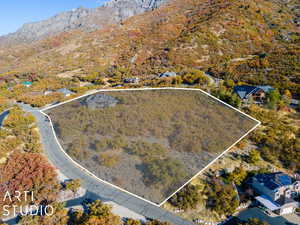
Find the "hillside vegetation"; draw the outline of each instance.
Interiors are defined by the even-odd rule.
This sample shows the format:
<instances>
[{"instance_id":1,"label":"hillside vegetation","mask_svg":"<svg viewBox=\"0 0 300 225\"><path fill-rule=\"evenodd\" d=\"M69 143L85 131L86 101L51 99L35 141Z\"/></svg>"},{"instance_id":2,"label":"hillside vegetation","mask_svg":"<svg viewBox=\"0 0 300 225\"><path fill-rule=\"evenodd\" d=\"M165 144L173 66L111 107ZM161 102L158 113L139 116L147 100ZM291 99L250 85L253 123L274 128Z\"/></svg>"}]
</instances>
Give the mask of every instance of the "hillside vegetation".
<instances>
[{"instance_id":1,"label":"hillside vegetation","mask_svg":"<svg viewBox=\"0 0 300 225\"><path fill-rule=\"evenodd\" d=\"M89 33L76 30L68 32L25 46L19 45L14 48L0 50L0 70L2 77L18 76L34 72L41 78L69 71L76 71L74 76L84 77L93 75L94 79L106 77L131 76L135 75L145 77L165 71L170 70L179 72L187 68L196 68L213 73L217 77L256 84L270 84L281 89L289 88L293 93L299 92L299 72L300 68L299 45L299 11L296 1L274 0L263 1L259 0L173 0L168 4L156 10L132 17L118 25L113 25L108 28Z\"/></svg>"},{"instance_id":2,"label":"hillside vegetation","mask_svg":"<svg viewBox=\"0 0 300 225\"><path fill-rule=\"evenodd\" d=\"M35 119L32 114L26 113L17 107L12 107L0 126L0 200L4 199L0 203L0 210L1 218L5 211L5 206L9 206L7 209L12 212L14 210L18 211L20 208L16 207L16 209L12 206L25 206L29 204L29 200L23 199L20 201L16 198L12 197L12 201L5 196L7 192L11 193L27 191L34 193L34 203L39 204L43 204L53 202L57 197L60 187L57 178L57 173L47 160L42 153L42 147L40 143L40 138Z\"/></svg>"},{"instance_id":3,"label":"hillside vegetation","mask_svg":"<svg viewBox=\"0 0 300 225\"><path fill-rule=\"evenodd\" d=\"M206 166L210 162L256 125L257 122L218 102L199 91L181 90L172 89L168 90L130 91L97 93L90 97L84 97L53 108L46 111L53 122L56 133L63 147L70 156L103 180L107 181L145 198L153 202L160 203ZM103 104L102 99L108 99ZM100 103L95 101L98 97ZM110 101L114 103L118 102L115 106ZM91 102L92 98L95 102Z\"/></svg>"}]
</instances>

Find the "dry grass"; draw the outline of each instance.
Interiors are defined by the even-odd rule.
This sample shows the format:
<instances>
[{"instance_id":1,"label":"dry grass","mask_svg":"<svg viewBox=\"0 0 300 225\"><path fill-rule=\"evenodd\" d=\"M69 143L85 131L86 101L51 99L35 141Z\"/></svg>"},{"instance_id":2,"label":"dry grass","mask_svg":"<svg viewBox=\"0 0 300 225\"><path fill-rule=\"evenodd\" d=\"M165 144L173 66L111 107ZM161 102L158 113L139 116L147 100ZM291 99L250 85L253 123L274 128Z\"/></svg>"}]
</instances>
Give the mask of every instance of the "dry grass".
<instances>
[{"instance_id":1,"label":"dry grass","mask_svg":"<svg viewBox=\"0 0 300 225\"><path fill-rule=\"evenodd\" d=\"M116 180L122 184L122 188L155 202L159 203L185 183L190 178L254 126L256 122L238 112L211 98L199 91L173 89L167 90L105 92L104 93L120 100L116 106L96 109L89 108L83 104L86 97L79 99L52 109L47 112L53 120L57 134L67 152L79 162L95 173L101 178L112 183Z\"/></svg>"}]
</instances>

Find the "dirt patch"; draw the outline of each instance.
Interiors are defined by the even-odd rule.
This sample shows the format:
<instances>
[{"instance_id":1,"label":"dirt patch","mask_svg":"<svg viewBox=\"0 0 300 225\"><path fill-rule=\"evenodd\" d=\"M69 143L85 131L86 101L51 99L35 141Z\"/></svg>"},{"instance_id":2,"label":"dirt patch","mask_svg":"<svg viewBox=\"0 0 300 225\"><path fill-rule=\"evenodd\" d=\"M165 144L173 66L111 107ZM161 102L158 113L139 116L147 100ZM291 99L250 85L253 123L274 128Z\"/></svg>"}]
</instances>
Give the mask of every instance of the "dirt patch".
<instances>
[{"instance_id":1,"label":"dirt patch","mask_svg":"<svg viewBox=\"0 0 300 225\"><path fill-rule=\"evenodd\" d=\"M70 71L69 71L55 75L60 78L71 78L75 76L76 75L77 75L81 74L82 70L83 69L78 69Z\"/></svg>"},{"instance_id":2,"label":"dirt patch","mask_svg":"<svg viewBox=\"0 0 300 225\"><path fill-rule=\"evenodd\" d=\"M80 44L72 43L65 45L64 46L57 49L56 51L62 54L63 55L64 55L68 54L74 51L81 46Z\"/></svg>"}]
</instances>

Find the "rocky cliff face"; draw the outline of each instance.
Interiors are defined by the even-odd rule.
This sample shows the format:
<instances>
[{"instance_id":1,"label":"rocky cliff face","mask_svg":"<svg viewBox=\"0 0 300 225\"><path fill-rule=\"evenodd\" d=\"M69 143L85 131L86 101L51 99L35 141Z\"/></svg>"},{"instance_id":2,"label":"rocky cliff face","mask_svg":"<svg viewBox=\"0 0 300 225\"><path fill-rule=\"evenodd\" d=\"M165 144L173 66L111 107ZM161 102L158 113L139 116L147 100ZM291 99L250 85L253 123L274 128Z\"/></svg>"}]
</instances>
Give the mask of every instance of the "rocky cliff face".
<instances>
[{"instance_id":1,"label":"rocky cliff face","mask_svg":"<svg viewBox=\"0 0 300 225\"><path fill-rule=\"evenodd\" d=\"M41 39L50 35L57 34L61 32L69 31L75 29L80 29L86 31L91 31L96 29L100 29L107 24L111 24L118 23L127 18L137 14L157 8L168 0L112 0L102 6L95 9L78 8L74 10L58 14L46 20L25 24L20 29L13 33L0 37L0 45L14 44L17 43L30 42Z\"/></svg>"}]
</instances>

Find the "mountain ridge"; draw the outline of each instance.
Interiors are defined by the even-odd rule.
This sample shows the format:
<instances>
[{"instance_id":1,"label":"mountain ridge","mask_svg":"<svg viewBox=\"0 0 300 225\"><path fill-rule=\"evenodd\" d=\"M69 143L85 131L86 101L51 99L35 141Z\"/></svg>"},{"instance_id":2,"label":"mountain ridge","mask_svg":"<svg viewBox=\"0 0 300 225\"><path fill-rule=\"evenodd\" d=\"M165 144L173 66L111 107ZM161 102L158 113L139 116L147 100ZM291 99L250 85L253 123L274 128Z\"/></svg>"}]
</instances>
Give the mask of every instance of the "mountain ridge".
<instances>
[{"instance_id":1,"label":"mountain ridge","mask_svg":"<svg viewBox=\"0 0 300 225\"><path fill-rule=\"evenodd\" d=\"M6 35L0 36L0 45L4 46L6 45L22 43L28 43L39 40L49 36L76 29L88 32L103 28L107 25L119 23L128 18L129 17L157 8L168 0L113 0L108 2L107 2L102 6L96 8L90 9L82 7L68 11L59 13L53 16L48 19L35 22L26 23L15 32Z\"/></svg>"}]
</instances>

